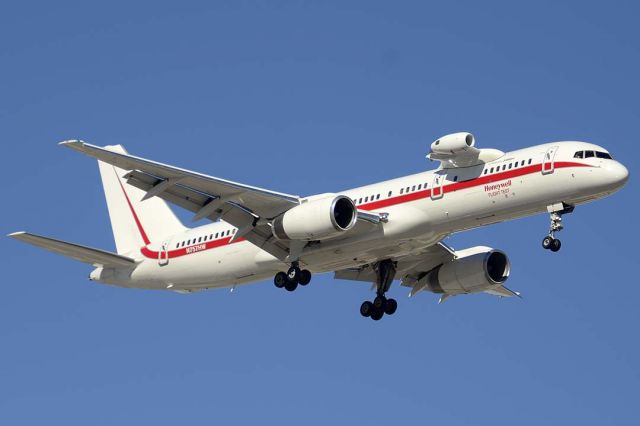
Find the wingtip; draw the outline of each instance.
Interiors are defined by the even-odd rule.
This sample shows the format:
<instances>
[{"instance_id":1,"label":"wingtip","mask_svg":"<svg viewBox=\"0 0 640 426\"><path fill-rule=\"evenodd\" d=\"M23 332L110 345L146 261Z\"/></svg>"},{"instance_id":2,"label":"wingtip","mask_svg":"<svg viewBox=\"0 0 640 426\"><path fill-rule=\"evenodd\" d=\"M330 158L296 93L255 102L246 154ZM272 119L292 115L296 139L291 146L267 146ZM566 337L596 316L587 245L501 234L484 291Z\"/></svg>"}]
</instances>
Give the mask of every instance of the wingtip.
<instances>
[{"instance_id":1,"label":"wingtip","mask_svg":"<svg viewBox=\"0 0 640 426\"><path fill-rule=\"evenodd\" d=\"M19 232L14 232L6 235L8 236L6 237L15 238L22 235L26 234L26 232L24 231L17 231Z\"/></svg>"},{"instance_id":2,"label":"wingtip","mask_svg":"<svg viewBox=\"0 0 640 426\"><path fill-rule=\"evenodd\" d=\"M59 142L59 144L58 145L67 147L72 148L81 147L85 144L84 141L80 140L64 140L66 141Z\"/></svg>"}]
</instances>

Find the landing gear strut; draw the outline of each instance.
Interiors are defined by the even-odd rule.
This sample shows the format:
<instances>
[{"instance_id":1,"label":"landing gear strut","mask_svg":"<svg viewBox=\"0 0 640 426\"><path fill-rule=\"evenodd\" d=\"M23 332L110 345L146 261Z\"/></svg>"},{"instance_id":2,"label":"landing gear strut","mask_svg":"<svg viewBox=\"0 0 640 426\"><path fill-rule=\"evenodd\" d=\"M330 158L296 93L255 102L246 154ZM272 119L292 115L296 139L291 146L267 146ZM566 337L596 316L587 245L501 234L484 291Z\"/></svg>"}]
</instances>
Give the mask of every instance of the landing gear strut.
<instances>
[{"instance_id":1,"label":"landing gear strut","mask_svg":"<svg viewBox=\"0 0 640 426\"><path fill-rule=\"evenodd\" d=\"M306 286L311 280L312 276L311 272L305 269L300 269L298 262L293 262L292 265L287 272L278 272L274 278L274 285L278 288L284 288L288 291L294 291L299 285Z\"/></svg>"},{"instance_id":2,"label":"landing gear strut","mask_svg":"<svg viewBox=\"0 0 640 426\"><path fill-rule=\"evenodd\" d=\"M542 240L542 247L553 252L559 251L561 247L561 241L555 237L555 233L561 231L564 227L562 223L562 215L571 213L574 209L574 206L563 203L559 203L546 207L550 215L550 226L548 235Z\"/></svg>"},{"instance_id":3,"label":"landing gear strut","mask_svg":"<svg viewBox=\"0 0 640 426\"><path fill-rule=\"evenodd\" d=\"M360 308L360 312L363 317L369 317L376 321L380 320L385 314L392 315L397 311L397 300L390 298L386 298L385 293L388 291L396 273L396 264L392 261L387 259L377 263L374 267L377 277L376 276L377 295L373 302L369 301L363 302Z\"/></svg>"}]
</instances>

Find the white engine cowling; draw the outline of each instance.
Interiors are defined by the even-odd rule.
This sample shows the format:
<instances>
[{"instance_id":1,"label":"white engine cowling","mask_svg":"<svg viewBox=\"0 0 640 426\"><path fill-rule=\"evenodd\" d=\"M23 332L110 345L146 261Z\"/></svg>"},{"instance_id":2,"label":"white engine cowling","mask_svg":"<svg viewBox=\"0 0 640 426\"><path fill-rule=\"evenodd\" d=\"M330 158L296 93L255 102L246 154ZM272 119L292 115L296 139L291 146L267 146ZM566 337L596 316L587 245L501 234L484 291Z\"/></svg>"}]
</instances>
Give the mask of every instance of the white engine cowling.
<instances>
[{"instance_id":1,"label":"white engine cowling","mask_svg":"<svg viewBox=\"0 0 640 426\"><path fill-rule=\"evenodd\" d=\"M463 132L443 136L431 144L431 151L435 153L444 154L450 154L464 151L475 145L475 138L471 133Z\"/></svg>"},{"instance_id":2,"label":"white engine cowling","mask_svg":"<svg viewBox=\"0 0 640 426\"><path fill-rule=\"evenodd\" d=\"M309 200L287 211L273 221L273 235L280 240L302 240L306 241L328 239L336 236L353 228L357 219L357 209L351 198L341 195L329 194L323 197Z\"/></svg>"},{"instance_id":3,"label":"white engine cowling","mask_svg":"<svg viewBox=\"0 0 640 426\"><path fill-rule=\"evenodd\" d=\"M435 293L444 293L452 295L481 292L503 284L508 278L510 271L510 263L506 254L502 251L486 247L475 247L467 250L457 251L458 258L450 262L444 264L432 271L426 277L428 289Z\"/></svg>"}]
</instances>

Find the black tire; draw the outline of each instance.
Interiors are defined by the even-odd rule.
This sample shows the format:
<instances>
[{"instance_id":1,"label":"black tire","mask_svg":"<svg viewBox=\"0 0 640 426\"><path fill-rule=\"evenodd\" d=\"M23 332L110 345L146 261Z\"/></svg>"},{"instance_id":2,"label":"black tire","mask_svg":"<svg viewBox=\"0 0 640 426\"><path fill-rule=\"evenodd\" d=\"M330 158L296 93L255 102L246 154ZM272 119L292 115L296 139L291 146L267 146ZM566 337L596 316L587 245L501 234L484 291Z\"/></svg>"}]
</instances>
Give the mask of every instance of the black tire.
<instances>
[{"instance_id":1,"label":"black tire","mask_svg":"<svg viewBox=\"0 0 640 426\"><path fill-rule=\"evenodd\" d=\"M553 246L553 242L556 240L554 238L550 236L546 236L542 241L542 247L545 249L549 249Z\"/></svg>"},{"instance_id":2,"label":"black tire","mask_svg":"<svg viewBox=\"0 0 640 426\"><path fill-rule=\"evenodd\" d=\"M380 320L383 316L384 315L384 311L382 309L378 309L374 308L370 316L372 320L376 321Z\"/></svg>"},{"instance_id":3,"label":"black tire","mask_svg":"<svg viewBox=\"0 0 640 426\"><path fill-rule=\"evenodd\" d=\"M388 299L387 300L384 307L384 313L388 315L392 315L396 312L398 305L396 300L392 298Z\"/></svg>"},{"instance_id":4,"label":"black tire","mask_svg":"<svg viewBox=\"0 0 640 426\"><path fill-rule=\"evenodd\" d=\"M554 239L550 249L553 252L557 252L560 250L561 246L561 241L558 239Z\"/></svg>"},{"instance_id":5,"label":"black tire","mask_svg":"<svg viewBox=\"0 0 640 426\"><path fill-rule=\"evenodd\" d=\"M384 296L378 296L374 299L373 304L374 308L377 310L383 311L387 300Z\"/></svg>"},{"instance_id":6,"label":"black tire","mask_svg":"<svg viewBox=\"0 0 640 426\"><path fill-rule=\"evenodd\" d=\"M373 305L370 301L367 301L363 302L360 308L360 314L364 317L369 317L373 311L374 309Z\"/></svg>"},{"instance_id":7,"label":"black tire","mask_svg":"<svg viewBox=\"0 0 640 426\"><path fill-rule=\"evenodd\" d=\"M274 280L274 285L278 288L283 288L288 281L287 275L283 272L279 272L275 275Z\"/></svg>"},{"instance_id":8,"label":"black tire","mask_svg":"<svg viewBox=\"0 0 640 426\"><path fill-rule=\"evenodd\" d=\"M293 266L288 270L287 274L288 280L292 282L298 283L300 279L300 275L301 271L298 267Z\"/></svg>"},{"instance_id":9,"label":"black tire","mask_svg":"<svg viewBox=\"0 0 640 426\"><path fill-rule=\"evenodd\" d=\"M312 276L311 272L305 269L300 271L299 284L303 286L305 286L310 283Z\"/></svg>"},{"instance_id":10,"label":"black tire","mask_svg":"<svg viewBox=\"0 0 640 426\"><path fill-rule=\"evenodd\" d=\"M292 292L297 289L298 283L295 281L291 281L287 280L287 281L284 286L284 287L287 291Z\"/></svg>"}]
</instances>

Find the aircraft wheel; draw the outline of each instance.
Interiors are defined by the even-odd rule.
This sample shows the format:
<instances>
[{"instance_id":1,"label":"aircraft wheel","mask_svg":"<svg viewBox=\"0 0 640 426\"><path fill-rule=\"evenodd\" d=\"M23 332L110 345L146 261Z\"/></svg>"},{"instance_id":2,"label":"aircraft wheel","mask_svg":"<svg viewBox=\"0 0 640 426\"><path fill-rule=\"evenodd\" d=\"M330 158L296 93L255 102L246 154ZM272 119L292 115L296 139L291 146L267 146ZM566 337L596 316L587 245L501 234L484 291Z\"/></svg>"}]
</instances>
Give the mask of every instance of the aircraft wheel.
<instances>
[{"instance_id":1,"label":"aircraft wheel","mask_svg":"<svg viewBox=\"0 0 640 426\"><path fill-rule=\"evenodd\" d=\"M278 288L283 288L286 284L288 281L287 274L283 272L279 272L275 275L274 280L274 285Z\"/></svg>"},{"instance_id":2,"label":"aircraft wheel","mask_svg":"<svg viewBox=\"0 0 640 426\"><path fill-rule=\"evenodd\" d=\"M397 308L398 305L396 300L392 298L386 300L386 302L384 306L384 313L388 315L392 315L396 312Z\"/></svg>"},{"instance_id":3,"label":"aircraft wheel","mask_svg":"<svg viewBox=\"0 0 640 426\"><path fill-rule=\"evenodd\" d=\"M300 285L305 286L310 283L312 276L311 272L305 269L300 271L299 282Z\"/></svg>"},{"instance_id":4,"label":"aircraft wheel","mask_svg":"<svg viewBox=\"0 0 640 426\"><path fill-rule=\"evenodd\" d=\"M287 291L292 292L297 289L298 284L296 281L292 281L288 280L287 281L284 286L284 287Z\"/></svg>"},{"instance_id":5,"label":"aircraft wheel","mask_svg":"<svg viewBox=\"0 0 640 426\"><path fill-rule=\"evenodd\" d=\"M542 247L545 249L551 249L555 240L554 238L550 236L546 236L542 241Z\"/></svg>"},{"instance_id":6,"label":"aircraft wheel","mask_svg":"<svg viewBox=\"0 0 640 426\"><path fill-rule=\"evenodd\" d=\"M374 308L377 310L383 311L387 300L384 296L378 296L374 299L373 304Z\"/></svg>"},{"instance_id":7,"label":"aircraft wheel","mask_svg":"<svg viewBox=\"0 0 640 426\"><path fill-rule=\"evenodd\" d=\"M384 311L381 309L376 309L375 306L370 316L372 320L376 321L380 320L383 316L384 315Z\"/></svg>"},{"instance_id":8,"label":"aircraft wheel","mask_svg":"<svg viewBox=\"0 0 640 426\"><path fill-rule=\"evenodd\" d=\"M552 252L556 252L560 250L561 246L561 241L558 239L554 239L551 245L550 249Z\"/></svg>"},{"instance_id":9,"label":"aircraft wheel","mask_svg":"<svg viewBox=\"0 0 640 426\"><path fill-rule=\"evenodd\" d=\"M293 266L288 270L287 274L288 280L297 284L300 280L300 277L301 271L297 266Z\"/></svg>"},{"instance_id":10,"label":"aircraft wheel","mask_svg":"<svg viewBox=\"0 0 640 426\"><path fill-rule=\"evenodd\" d=\"M364 302L363 302L360 308L360 314L364 317L370 317L374 309L373 305L370 301L366 301Z\"/></svg>"}]
</instances>

